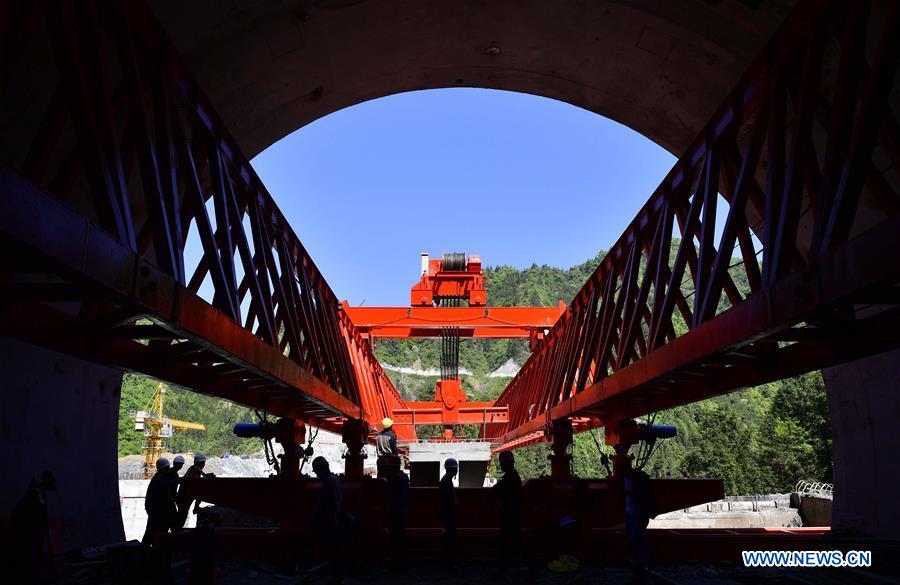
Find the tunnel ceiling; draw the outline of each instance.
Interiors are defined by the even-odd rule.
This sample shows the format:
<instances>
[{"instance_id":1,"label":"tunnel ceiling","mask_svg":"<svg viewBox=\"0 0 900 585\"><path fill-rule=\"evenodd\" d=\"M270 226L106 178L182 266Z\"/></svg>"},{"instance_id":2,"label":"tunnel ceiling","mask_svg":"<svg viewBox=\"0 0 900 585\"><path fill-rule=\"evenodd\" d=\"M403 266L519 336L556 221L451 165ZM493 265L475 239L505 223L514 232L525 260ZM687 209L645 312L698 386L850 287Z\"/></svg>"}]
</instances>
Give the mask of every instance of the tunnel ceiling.
<instances>
[{"instance_id":1,"label":"tunnel ceiling","mask_svg":"<svg viewBox=\"0 0 900 585\"><path fill-rule=\"evenodd\" d=\"M252 157L287 134L327 114L363 101L405 91L450 87L484 87L524 92L562 100L608 117L634 129L677 155L686 148L788 12L793 0L740 1L736 0L599 1L583 0L419 0L300 0L243 2L151 0L154 9L245 153Z\"/></svg>"}]
</instances>

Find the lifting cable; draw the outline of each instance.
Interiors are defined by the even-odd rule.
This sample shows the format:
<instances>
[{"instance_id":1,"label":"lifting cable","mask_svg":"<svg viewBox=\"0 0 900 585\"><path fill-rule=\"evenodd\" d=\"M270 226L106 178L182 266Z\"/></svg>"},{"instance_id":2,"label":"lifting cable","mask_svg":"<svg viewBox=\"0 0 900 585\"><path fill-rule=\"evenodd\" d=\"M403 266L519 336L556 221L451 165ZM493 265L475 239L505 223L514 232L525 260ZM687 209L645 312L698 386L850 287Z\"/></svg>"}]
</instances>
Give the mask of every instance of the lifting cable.
<instances>
[{"instance_id":1,"label":"lifting cable","mask_svg":"<svg viewBox=\"0 0 900 585\"><path fill-rule=\"evenodd\" d=\"M441 375L441 379L459 379L459 346L460 340L459 331L459 327L441 327L441 359L440 363ZM462 305L462 299L456 297L451 298L445 298L440 301L441 306L452 307L458 307Z\"/></svg>"},{"instance_id":2,"label":"lifting cable","mask_svg":"<svg viewBox=\"0 0 900 585\"><path fill-rule=\"evenodd\" d=\"M309 427L316 429L311 435L308 441L307 446L304 450L303 454L303 458L299 469L299 473L302 474L305 464L309 458L313 455L313 450L312 446L318 435L320 428L318 427Z\"/></svg>"},{"instance_id":3,"label":"lifting cable","mask_svg":"<svg viewBox=\"0 0 900 585\"><path fill-rule=\"evenodd\" d=\"M272 437L266 437L265 434L262 438L266 460L268 465L274 468L277 475L281 474L279 463L272 444ZM255 413L260 422L261 426L267 426L268 424L267 415L265 411L261 411L257 409Z\"/></svg>"},{"instance_id":4,"label":"lifting cable","mask_svg":"<svg viewBox=\"0 0 900 585\"><path fill-rule=\"evenodd\" d=\"M444 253L442 257L442 271L449 271L462 272L466 270L466 257L465 253Z\"/></svg>"}]
</instances>

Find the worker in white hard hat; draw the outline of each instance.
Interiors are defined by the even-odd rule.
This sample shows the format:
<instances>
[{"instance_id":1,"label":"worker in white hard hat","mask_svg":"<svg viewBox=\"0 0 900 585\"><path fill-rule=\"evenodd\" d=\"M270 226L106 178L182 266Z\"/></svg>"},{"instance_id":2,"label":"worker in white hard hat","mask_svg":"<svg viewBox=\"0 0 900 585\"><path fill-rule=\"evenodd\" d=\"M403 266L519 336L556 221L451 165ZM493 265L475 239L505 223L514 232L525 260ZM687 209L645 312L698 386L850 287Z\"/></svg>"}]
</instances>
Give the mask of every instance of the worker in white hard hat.
<instances>
[{"instance_id":1,"label":"worker in white hard hat","mask_svg":"<svg viewBox=\"0 0 900 585\"><path fill-rule=\"evenodd\" d=\"M178 529L183 528L187 519L188 514L193 503L193 512L196 516L199 508L200 500L195 501L189 493L189 489L184 480L207 477L214 477L214 474L203 472L207 458L202 454L198 453L194 455L193 464L188 468L179 485L176 501L178 510L178 517L173 528Z\"/></svg>"},{"instance_id":2,"label":"worker in white hard hat","mask_svg":"<svg viewBox=\"0 0 900 585\"><path fill-rule=\"evenodd\" d=\"M145 508L148 518L145 533L142 539L142 544L153 544L158 537L168 532L176 518L177 512L175 501L175 489L178 477L171 466L169 460L165 458L159 458L156 463L156 472L150 481L145 498Z\"/></svg>"},{"instance_id":3,"label":"worker in white hard hat","mask_svg":"<svg viewBox=\"0 0 900 585\"><path fill-rule=\"evenodd\" d=\"M376 437L377 478L387 479L388 475L388 463L390 455L398 455L397 436L393 428L393 423L392 419L385 417L382 421L382 429Z\"/></svg>"},{"instance_id":4,"label":"worker in white hard hat","mask_svg":"<svg viewBox=\"0 0 900 585\"><path fill-rule=\"evenodd\" d=\"M454 478L458 475L459 463L455 458L449 458L444 462L445 473L439 483L439 500L440 514L444 532L446 558L450 559L455 558L456 542L456 530L457 524L456 519L458 503L454 482Z\"/></svg>"}]
</instances>

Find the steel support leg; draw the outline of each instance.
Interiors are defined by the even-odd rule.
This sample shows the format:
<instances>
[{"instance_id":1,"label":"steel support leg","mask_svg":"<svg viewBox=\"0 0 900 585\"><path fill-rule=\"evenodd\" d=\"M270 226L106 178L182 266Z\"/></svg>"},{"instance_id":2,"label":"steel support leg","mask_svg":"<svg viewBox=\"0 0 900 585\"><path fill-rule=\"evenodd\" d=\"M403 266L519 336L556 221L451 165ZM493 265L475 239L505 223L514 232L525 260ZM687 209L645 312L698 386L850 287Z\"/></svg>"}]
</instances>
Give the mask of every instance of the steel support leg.
<instances>
[{"instance_id":1,"label":"steel support leg","mask_svg":"<svg viewBox=\"0 0 900 585\"><path fill-rule=\"evenodd\" d=\"M364 461L366 457L363 448L368 440L369 427L367 422L361 419L346 419L343 426L342 438L348 450L345 456L345 480L352 481L360 481L363 477Z\"/></svg>"},{"instance_id":2,"label":"steel support leg","mask_svg":"<svg viewBox=\"0 0 900 585\"><path fill-rule=\"evenodd\" d=\"M551 467L551 478L556 481L560 481L567 480L572 478L571 469L571 460L572 456L568 453L568 449L573 440L573 429L571 420L567 419L553 421L551 429L552 449L552 454L550 455Z\"/></svg>"},{"instance_id":3,"label":"steel support leg","mask_svg":"<svg viewBox=\"0 0 900 585\"><path fill-rule=\"evenodd\" d=\"M275 440L282 446L283 450L281 457L281 477L288 479L295 479L299 477L300 451L306 439L306 427L304 421L293 419L285 418L279 420L276 424Z\"/></svg>"}]
</instances>

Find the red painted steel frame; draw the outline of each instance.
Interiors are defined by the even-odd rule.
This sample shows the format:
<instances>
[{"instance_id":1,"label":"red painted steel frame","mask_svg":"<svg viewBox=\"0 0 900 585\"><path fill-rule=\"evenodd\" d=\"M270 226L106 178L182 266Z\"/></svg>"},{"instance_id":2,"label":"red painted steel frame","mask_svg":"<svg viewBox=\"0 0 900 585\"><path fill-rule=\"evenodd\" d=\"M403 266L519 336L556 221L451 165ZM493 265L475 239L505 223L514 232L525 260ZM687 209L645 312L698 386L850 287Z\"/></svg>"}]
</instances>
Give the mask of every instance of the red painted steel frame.
<instances>
[{"instance_id":1,"label":"red painted steel frame","mask_svg":"<svg viewBox=\"0 0 900 585\"><path fill-rule=\"evenodd\" d=\"M377 338L439 337L443 327L458 327L460 337L484 338L529 338L536 334L543 336L544 331L550 329L565 311L565 304L561 302L557 307L350 307L345 301L341 307L361 334Z\"/></svg>"},{"instance_id":2,"label":"red painted steel frame","mask_svg":"<svg viewBox=\"0 0 900 585\"><path fill-rule=\"evenodd\" d=\"M714 561L741 562L741 550L852 550L858 543L836 541L828 528L753 528L749 529L648 529L647 538L658 562L699 561ZM310 542L307 530L274 530L263 528L217 528L216 533L216 550L218 555L267 560L279 563L295 554L299 547ZM582 561L627 563L629 558L625 528L604 528L582 532L576 553ZM457 553L460 557L486 558L495 556L498 539L496 529L459 529ZM388 551L373 547L371 543L388 543L387 535L382 532L371 535L354 535L345 542L347 561L352 562L371 560L373 556L384 558ZM409 530L407 552L424 557L442 554L444 545L442 528ZM175 548L188 554L194 545L190 530L168 535ZM546 550L546 541L533 545L529 538L525 555L537 555Z\"/></svg>"},{"instance_id":3,"label":"red painted steel frame","mask_svg":"<svg viewBox=\"0 0 900 585\"><path fill-rule=\"evenodd\" d=\"M465 257L465 270L445 270L443 259L429 259L427 273L422 274L419 282L414 285L411 290L411 306L417 306L430 307L439 303L442 299L453 298L464 299L468 305L473 307L478 306L482 307L486 305L486 293L480 257L474 255Z\"/></svg>"},{"instance_id":4,"label":"red painted steel frame","mask_svg":"<svg viewBox=\"0 0 900 585\"><path fill-rule=\"evenodd\" d=\"M523 528L532 531L553 531L561 515L570 515L586 528L601 528L624 523L622 482L610 479L554 481L548 478L527 480L523 486ZM309 527L320 483L314 479L274 480L267 478L214 478L189 481L191 493L200 500L274 519L283 527ZM682 509L722 498L724 489L722 479L655 479L650 482L661 513ZM344 482L344 511L357 515L366 530L378 530L387 527L386 508L372 503L387 502L387 484L383 481L367 478L360 481ZM498 503L489 497L491 488L464 488L457 490L459 505L457 524L460 529L496 530L498 523ZM440 528L438 488L414 487L410 489L408 525L410 530ZM247 493L257 494L255 498L247 499Z\"/></svg>"},{"instance_id":5,"label":"red painted steel frame","mask_svg":"<svg viewBox=\"0 0 900 585\"><path fill-rule=\"evenodd\" d=\"M139 371L213 395L339 430L342 419L364 417L377 423L402 401L350 321L341 318L337 298L143 2L97 2L41 3L30 36L48 43L47 70L61 72L38 133L23 142L24 162L14 173L3 168L0 233L5 245L2 267L0 326L4 332L87 358ZM203 256L193 259L184 253L189 237L195 237Z\"/></svg>"},{"instance_id":6,"label":"red painted steel frame","mask_svg":"<svg viewBox=\"0 0 900 585\"><path fill-rule=\"evenodd\" d=\"M900 126L888 103L900 53L900 4L860 2L802 1L612 248L564 314L495 404L510 408L510 423L486 431L513 448L544 434L548 422L582 414L605 424L885 351L900 345L900 255L900 202L897 173L900 168ZM728 215L717 239L716 214ZM735 280L745 280L749 293L741 294Z\"/></svg>"}]
</instances>

